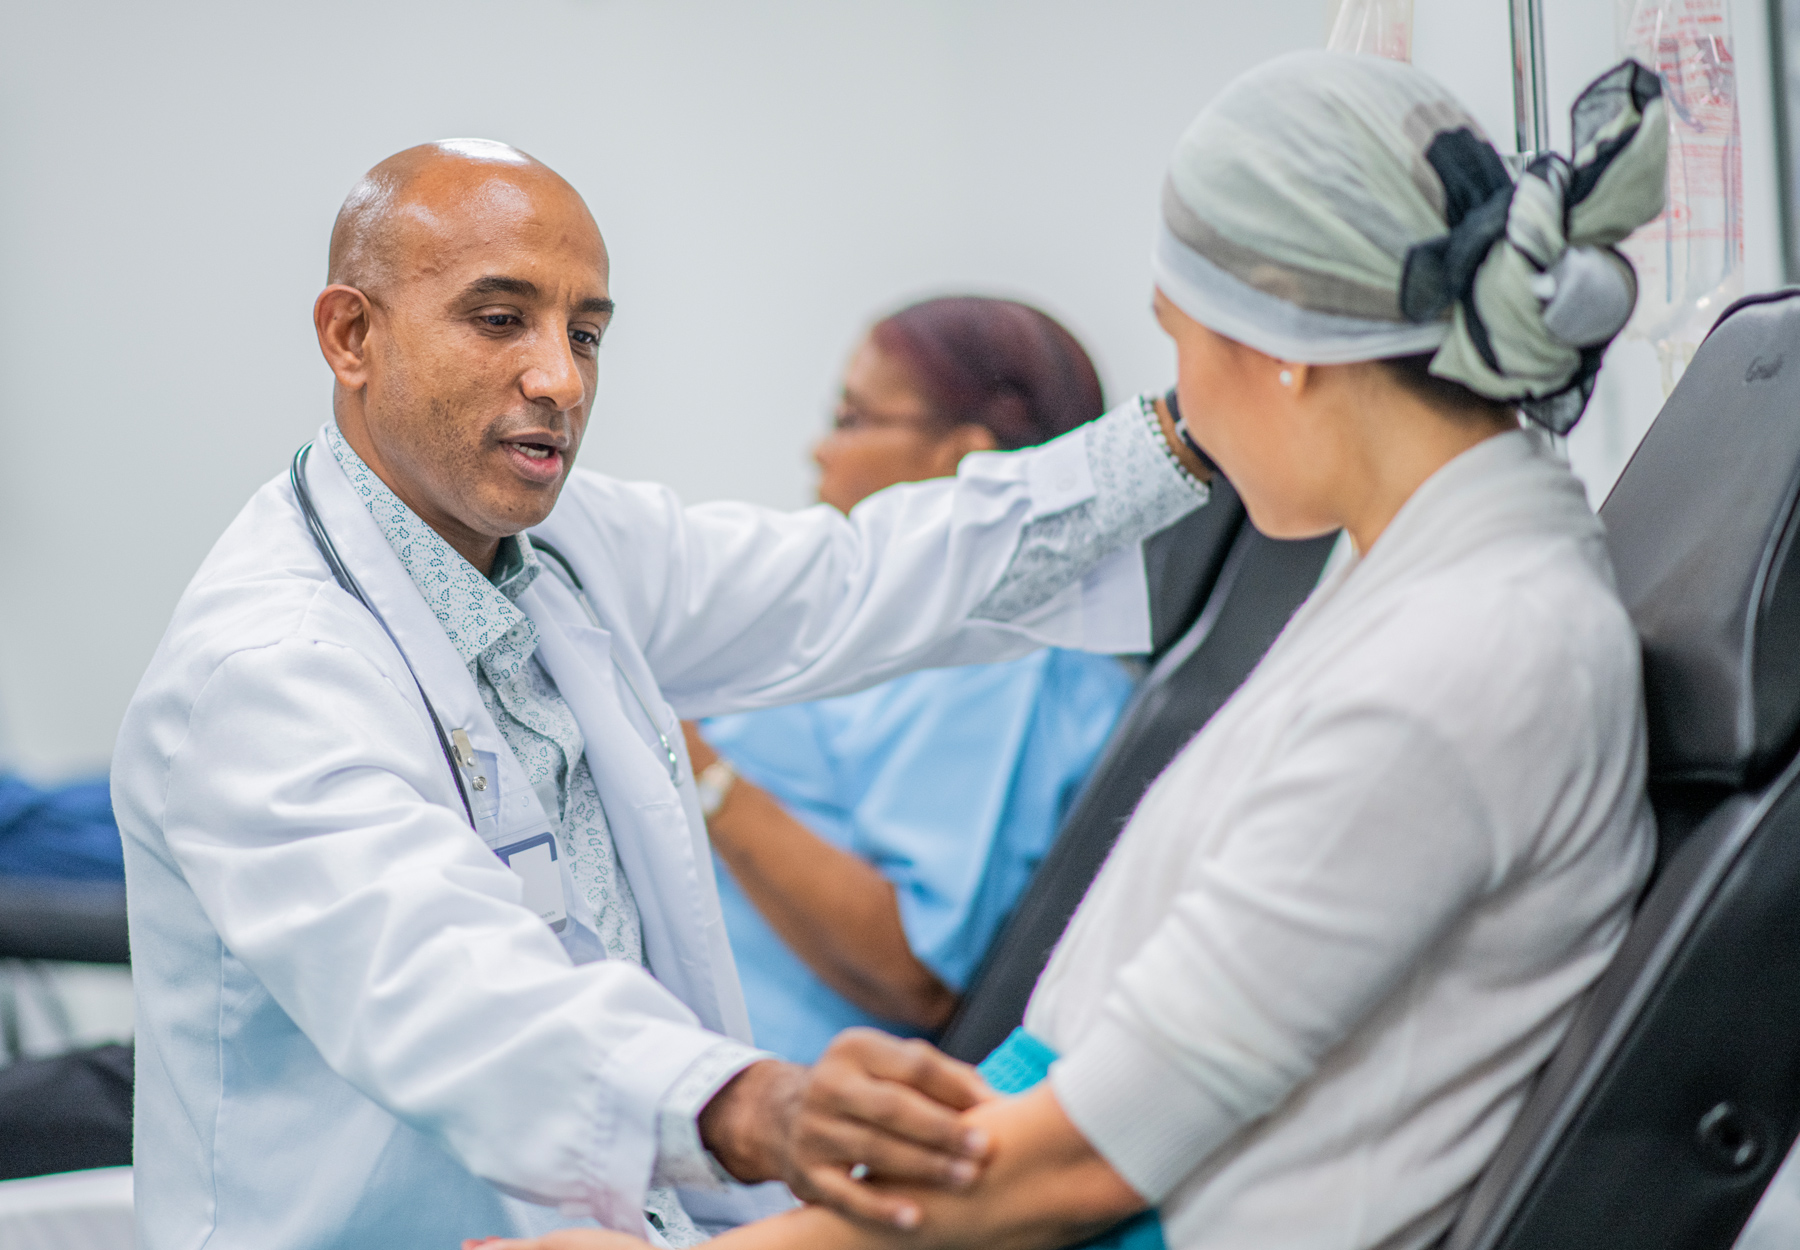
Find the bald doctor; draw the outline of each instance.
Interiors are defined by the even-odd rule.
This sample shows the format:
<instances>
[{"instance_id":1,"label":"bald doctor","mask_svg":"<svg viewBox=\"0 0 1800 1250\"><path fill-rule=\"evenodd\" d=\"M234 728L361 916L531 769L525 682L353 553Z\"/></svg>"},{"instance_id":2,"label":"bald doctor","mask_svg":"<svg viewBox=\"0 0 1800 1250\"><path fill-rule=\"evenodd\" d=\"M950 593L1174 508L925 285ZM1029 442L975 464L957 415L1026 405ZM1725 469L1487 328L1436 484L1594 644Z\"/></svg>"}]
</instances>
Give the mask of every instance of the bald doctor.
<instances>
[{"instance_id":1,"label":"bald doctor","mask_svg":"<svg viewBox=\"0 0 1800 1250\"><path fill-rule=\"evenodd\" d=\"M683 508L667 490L572 470L594 398L597 353L612 315L605 245L582 200L557 174L516 150L484 141L448 141L402 152L369 172L340 210L314 326L335 380L333 414L292 467L255 493L192 579L126 716L113 762L114 798L124 838L138 1012L136 1191L144 1250L455 1244L461 1236L598 1224L681 1246L786 1199L787 1190L863 1218L908 1226L918 1209L857 1181L867 1171L937 1185L969 1184L986 1147L955 1119L982 1091L972 1072L920 1044L849 1033L811 1070L754 1050L717 900L702 814L678 720L844 693L923 666L999 660L1048 644L1120 653L1145 648L1149 615L1138 541L1204 501L1203 471L1156 406L1138 400L1038 450L968 457L957 478L882 491L845 516L823 506L788 515L735 504Z\"/></svg>"}]
</instances>

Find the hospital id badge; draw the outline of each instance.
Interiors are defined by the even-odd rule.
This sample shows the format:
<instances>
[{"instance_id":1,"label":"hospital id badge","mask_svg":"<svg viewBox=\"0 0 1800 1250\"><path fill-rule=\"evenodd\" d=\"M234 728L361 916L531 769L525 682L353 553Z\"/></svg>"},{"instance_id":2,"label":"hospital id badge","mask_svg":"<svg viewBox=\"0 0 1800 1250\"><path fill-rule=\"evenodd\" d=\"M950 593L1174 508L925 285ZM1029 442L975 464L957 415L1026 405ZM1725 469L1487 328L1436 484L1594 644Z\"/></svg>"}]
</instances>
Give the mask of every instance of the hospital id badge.
<instances>
[{"instance_id":1,"label":"hospital id badge","mask_svg":"<svg viewBox=\"0 0 1800 1250\"><path fill-rule=\"evenodd\" d=\"M560 870L557 861L557 847L553 833L544 831L495 850L496 854L523 882L523 904L535 913L555 932L560 933L567 924Z\"/></svg>"}]
</instances>

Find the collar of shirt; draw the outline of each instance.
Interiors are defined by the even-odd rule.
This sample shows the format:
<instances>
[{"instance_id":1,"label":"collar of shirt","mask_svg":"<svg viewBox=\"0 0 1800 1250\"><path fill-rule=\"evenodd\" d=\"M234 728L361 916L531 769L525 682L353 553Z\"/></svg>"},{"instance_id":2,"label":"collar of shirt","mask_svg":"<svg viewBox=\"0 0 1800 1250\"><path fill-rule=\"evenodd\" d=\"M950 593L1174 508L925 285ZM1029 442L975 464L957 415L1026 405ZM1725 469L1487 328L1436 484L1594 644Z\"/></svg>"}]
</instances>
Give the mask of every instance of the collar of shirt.
<instances>
[{"instance_id":1,"label":"collar of shirt","mask_svg":"<svg viewBox=\"0 0 1800 1250\"><path fill-rule=\"evenodd\" d=\"M472 673L478 662L496 682L516 674L534 653L538 642L534 623L515 603L543 568L534 550L521 534L501 540L491 577L484 576L398 498L350 446L334 424L327 427L327 440L335 458L457 651Z\"/></svg>"}]
</instances>

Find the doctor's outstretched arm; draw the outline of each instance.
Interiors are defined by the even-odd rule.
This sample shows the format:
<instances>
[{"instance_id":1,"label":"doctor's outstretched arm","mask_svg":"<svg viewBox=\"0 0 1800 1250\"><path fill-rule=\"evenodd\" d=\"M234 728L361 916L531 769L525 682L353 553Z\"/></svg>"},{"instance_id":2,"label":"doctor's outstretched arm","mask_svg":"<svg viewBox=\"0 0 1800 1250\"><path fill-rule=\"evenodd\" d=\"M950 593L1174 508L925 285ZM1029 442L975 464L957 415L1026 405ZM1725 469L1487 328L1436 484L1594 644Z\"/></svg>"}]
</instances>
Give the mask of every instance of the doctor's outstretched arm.
<instances>
[{"instance_id":1,"label":"doctor's outstretched arm","mask_svg":"<svg viewBox=\"0 0 1800 1250\"><path fill-rule=\"evenodd\" d=\"M1006 659L1047 644L1117 654L1148 649L1150 612L1140 542L1206 501L1205 469L1178 438L1163 406L1137 399L1039 448L965 456L956 478L898 485L873 494L845 516L824 505L792 514L732 503L683 508L667 490L574 473L553 516L538 531L573 559L588 586L606 588L608 626L634 638L669 703L685 718L813 699L869 686L913 669Z\"/></svg>"}]
</instances>

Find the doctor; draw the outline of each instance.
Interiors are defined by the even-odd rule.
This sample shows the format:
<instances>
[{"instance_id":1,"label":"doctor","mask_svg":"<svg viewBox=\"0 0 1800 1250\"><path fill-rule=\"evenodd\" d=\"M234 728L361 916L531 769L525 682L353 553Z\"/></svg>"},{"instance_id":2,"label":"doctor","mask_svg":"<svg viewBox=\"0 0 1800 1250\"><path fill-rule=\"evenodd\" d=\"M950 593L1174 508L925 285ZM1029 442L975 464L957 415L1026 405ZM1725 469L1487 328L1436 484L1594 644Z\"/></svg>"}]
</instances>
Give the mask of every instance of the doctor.
<instances>
[{"instance_id":1,"label":"doctor","mask_svg":"<svg viewBox=\"0 0 1800 1250\"><path fill-rule=\"evenodd\" d=\"M582 200L559 176L516 150L483 141L449 141L403 152L371 170L340 211L314 325L335 379L334 414L293 467L253 496L191 582L124 720L112 772L127 869L138 1002L137 1185L144 1248L451 1244L463 1236L597 1223L679 1246L769 1207L768 1179L852 1215L906 1226L919 1216L911 1201L856 1183L863 1171L930 1184L969 1184L986 1146L954 1117L981 1093L968 1068L874 1033L847 1034L810 1070L752 1049L678 720L841 693L923 666L999 660L1047 643L1121 653L1145 646L1148 613L1138 541L1203 501L1206 493L1163 412L1136 401L1038 450L966 459L958 479L882 491L845 517L825 507L790 515L726 504L683 509L666 490L571 471L593 402L597 351L612 314L605 245Z\"/></svg>"}]
</instances>

